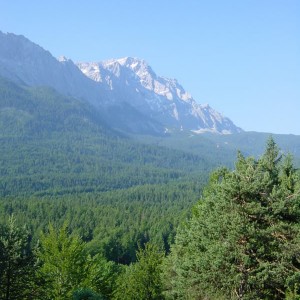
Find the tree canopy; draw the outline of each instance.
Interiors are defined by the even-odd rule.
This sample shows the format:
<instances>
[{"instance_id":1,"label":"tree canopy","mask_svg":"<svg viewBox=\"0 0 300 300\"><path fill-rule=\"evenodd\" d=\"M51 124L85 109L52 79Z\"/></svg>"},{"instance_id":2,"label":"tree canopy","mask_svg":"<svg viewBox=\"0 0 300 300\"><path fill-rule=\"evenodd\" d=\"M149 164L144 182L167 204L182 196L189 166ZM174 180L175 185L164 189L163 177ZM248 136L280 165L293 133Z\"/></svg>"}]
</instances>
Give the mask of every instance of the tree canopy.
<instances>
[{"instance_id":1,"label":"tree canopy","mask_svg":"<svg viewBox=\"0 0 300 300\"><path fill-rule=\"evenodd\" d=\"M289 295L290 299L298 299L300 274L300 242L299 238L300 226L300 185L297 173L293 166L290 156L282 157L274 141L269 139L265 152L259 159L247 158L239 154L234 171L223 168L218 170L211 175L210 182L198 204L194 208L192 217L180 228L165 267L166 297L172 299L283 299Z\"/></svg>"},{"instance_id":2,"label":"tree canopy","mask_svg":"<svg viewBox=\"0 0 300 300\"><path fill-rule=\"evenodd\" d=\"M171 185L165 189L146 186L123 191L113 191L99 194L100 199L93 199L94 194L69 198L62 196L60 200L33 198L27 203L16 199L3 201L0 229L0 299L193 299L211 300L232 299L273 299L300 300L300 184L299 173L293 166L292 158L281 154L274 141L270 138L265 152L260 158L246 157L239 153L234 170L222 168L213 172L200 200L194 207L190 218L178 228L173 245L174 226L180 222L179 213L200 190L192 185ZM22 224L29 219L29 229L17 226ZM47 219L53 221L45 231ZM136 218L136 226L131 225ZM133 254L138 244L138 252ZM70 221L62 223L65 218ZM165 247L166 254L161 250Z\"/></svg>"}]
</instances>

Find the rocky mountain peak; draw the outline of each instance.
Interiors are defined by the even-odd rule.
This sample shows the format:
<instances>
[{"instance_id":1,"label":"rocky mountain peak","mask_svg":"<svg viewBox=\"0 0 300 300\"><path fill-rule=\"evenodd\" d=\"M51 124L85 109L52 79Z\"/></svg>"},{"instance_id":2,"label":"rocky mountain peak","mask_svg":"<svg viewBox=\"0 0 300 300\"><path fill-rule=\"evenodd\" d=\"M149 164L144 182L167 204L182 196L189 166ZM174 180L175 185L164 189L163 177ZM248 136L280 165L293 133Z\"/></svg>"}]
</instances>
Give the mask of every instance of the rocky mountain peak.
<instances>
[{"instance_id":1,"label":"rocky mountain peak","mask_svg":"<svg viewBox=\"0 0 300 300\"><path fill-rule=\"evenodd\" d=\"M214 110L208 105L204 105L198 104L188 92L180 85L176 79L171 79L157 75L146 61L141 59L130 57L123 57L125 58L113 59L96 63L78 63L77 65L85 75L94 80L99 82L106 83L114 93L116 99L122 99L122 101L126 101L144 113L153 117L167 128L192 130L198 133L209 131L216 133L230 133L242 131L241 129L235 126L232 121L224 117L219 113Z\"/></svg>"},{"instance_id":2,"label":"rocky mountain peak","mask_svg":"<svg viewBox=\"0 0 300 300\"><path fill-rule=\"evenodd\" d=\"M22 36L0 33L0 76L7 78L16 82L33 86L48 86L53 88L65 95L84 100L95 106L106 118L109 124L113 118L120 129L129 128L134 132L139 132L139 127L157 131L188 130L196 132L209 131L219 133L232 133L242 131L233 122L208 106L200 105L175 79L171 79L157 75L148 63L144 60L131 57L126 57L99 62L82 63L74 64L73 61L63 56L57 59L53 57L51 53Z\"/></svg>"}]
</instances>

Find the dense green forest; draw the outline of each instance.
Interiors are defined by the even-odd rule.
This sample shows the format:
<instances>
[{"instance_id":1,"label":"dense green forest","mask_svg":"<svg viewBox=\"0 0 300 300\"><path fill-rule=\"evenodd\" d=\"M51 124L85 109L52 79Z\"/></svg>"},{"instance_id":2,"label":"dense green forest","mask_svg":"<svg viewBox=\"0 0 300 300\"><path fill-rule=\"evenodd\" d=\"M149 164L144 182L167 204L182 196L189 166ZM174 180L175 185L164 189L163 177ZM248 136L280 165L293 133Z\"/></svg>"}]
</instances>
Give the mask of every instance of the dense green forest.
<instances>
[{"instance_id":1,"label":"dense green forest","mask_svg":"<svg viewBox=\"0 0 300 300\"><path fill-rule=\"evenodd\" d=\"M55 235L64 232L66 240L72 240L74 235L84 249L84 255L88 255L109 270L121 270L121 265L129 265L137 260L136 252L142 250L149 241L164 251L168 252L173 241L178 225L185 220L191 207L199 198L212 166L200 156L153 145L140 143L107 127L99 115L87 104L72 98L67 98L48 88L32 88L17 85L2 78L0 82L0 196L0 221L2 225L1 244L2 269L1 280L3 291L0 298L7 299L31 298L44 299L65 299L71 297L70 290L63 294L52 295L49 288L48 295L41 291L35 291L40 280L35 268L38 260L37 252L43 240L42 236L49 230ZM20 272L16 270L5 272L12 249L10 243L15 241L24 255L24 267L35 278L22 288L20 282L9 284L11 272ZM101 288L101 294L111 297L112 288L107 285L105 293ZM16 241L9 240L16 229ZM23 259L17 255L16 264ZM18 285L20 292L16 292L14 284ZM110 286L115 281L109 277ZM87 287L94 288L90 282ZM27 229L21 229L25 223Z\"/></svg>"},{"instance_id":2,"label":"dense green forest","mask_svg":"<svg viewBox=\"0 0 300 300\"><path fill-rule=\"evenodd\" d=\"M300 259L300 182L299 173L294 167L290 156L282 157L274 141L270 139L264 154L257 161L252 157L246 158L240 153L233 171L223 168L212 173L210 181L203 194L202 198L193 209L192 217L180 229L176 236L175 242L167 259L165 272L166 292L166 297L172 299L299 299Z\"/></svg>"},{"instance_id":3,"label":"dense green forest","mask_svg":"<svg viewBox=\"0 0 300 300\"><path fill-rule=\"evenodd\" d=\"M143 244L151 240L165 249L168 250L174 238L176 228L187 216L188 211L199 198L201 193L201 185L194 183L173 183L164 185L146 185L100 193L84 193L59 196L55 195L28 197L4 197L0 203L0 218L2 222L8 220L9 216L14 215L19 225L27 224L35 242L38 238L41 231L45 231L50 223L60 226L67 220L69 230L79 235L87 243L91 251L98 251L102 249L103 253L108 259L127 264L135 260L135 252L139 244Z\"/></svg>"},{"instance_id":4,"label":"dense green forest","mask_svg":"<svg viewBox=\"0 0 300 300\"><path fill-rule=\"evenodd\" d=\"M42 204L32 199L25 210L23 201L12 201L3 206L19 213L26 211L22 218L28 218L30 213L39 211L41 219L54 220L40 231L38 241L34 238L28 226L18 225L15 216L11 215L1 224L0 257L1 299L249 299L299 299L300 295L299 281L300 277L300 175L294 167L290 156L282 157L274 141L270 138L265 152L259 159L247 158L240 153L233 171L226 168L221 168L212 173L202 197L192 209L192 214L186 221L181 223L170 251L166 251L163 244L154 239L150 242L140 243L136 251L136 261L127 265L120 261L113 261L109 250L119 250L112 247L120 242L118 238L110 244L93 244L94 237L90 240L88 234L76 230L81 227L67 219L58 225L59 214L67 210L68 201L60 202L60 206L56 213L52 211L50 203L46 201L44 209ZM74 206L73 217L83 209L76 207L79 203L83 206L88 203L88 199L83 199ZM96 208L93 203L84 223L96 219L92 215ZM135 187L131 195L139 192ZM149 194L156 193L148 187ZM99 228L102 233L106 228Z\"/></svg>"},{"instance_id":5,"label":"dense green forest","mask_svg":"<svg viewBox=\"0 0 300 300\"><path fill-rule=\"evenodd\" d=\"M241 152L246 156L253 156L258 157L262 155L264 151L266 142L270 135L272 136L280 148L282 152L293 154L295 165L299 167L300 165L300 135L282 134L275 134L256 132L243 132L236 134L229 134L225 135L209 133L197 134L185 131L180 132L174 131L164 137L156 136L132 135L133 138L144 143L152 144L162 146L195 154L200 155L203 159L212 163L216 166L224 165L233 168L236 158L236 154L239 150Z\"/></svg>"},{"instance_id":6,"label":"dense green forest","mask_svg":"<svg viewBox=\"0 0 300 300\"><path fill-rule=\"evenodd\" d=\"M260 143L267 138L262 134L258 140L255 133L227 137L205 135L197 137L180 133L163 137L130 136L107 127L100 113L83 101L61 95L49 88L21 86L0 78L0 299L239 299L299 299L300 260L299 223L300 214L299 201L299 176L295 168L298 164L298 137L281 137L280 141L285 147L283 152L279 151L271 138L265 152L254 147L253 139ZM295 167L290 157L284 154L289 150L296 156ZM236 149L240 140L244 141L236 162Z\"/></svg>"},{"instance_id":7,"label":"dense green forest","mask_svg":"<svg viewBox=\"0 0 300 300\"><path fill-rule=\"evenodd\" d=\"M93 109L86 104L74 99L61 96L49 88L32 88L20 87L12 83L2 80L0 86L0 141L1 145L0 168L0 191L2 196L14 194L53 193L70 193L104 191L127 188L138 185L149 184L163 184L174 181L193 180L204 180L212 166L200 156L175 150L139 143L122 135L108 128L95 113Z\"/></svg>"},{"instance_id":8,"label":"dense green forest","mask_svg":"<svg viewBox=\"0 0 300 300\"><path fill-rule=\"evenodd\" d=\"M28 223L31 233L36 241L39 232L47 227L50 222L61 225L67 218L70 222L69 229L76 232L93 247L100 244L109 259L125 263L129 263L135 260L135 255L138 245L153 239L168 249L173 238L178 225L185 217L190 207L200 196L203 185L207 180L209 172L212 166L199 155L137 142L107 127L100 114L86 103L75 99L62 96L52 89L20 86L3 79L0 82L0 194L2 198L0 203L2 222L13 213L18 224Z\"/></svg>"}]
</instances>

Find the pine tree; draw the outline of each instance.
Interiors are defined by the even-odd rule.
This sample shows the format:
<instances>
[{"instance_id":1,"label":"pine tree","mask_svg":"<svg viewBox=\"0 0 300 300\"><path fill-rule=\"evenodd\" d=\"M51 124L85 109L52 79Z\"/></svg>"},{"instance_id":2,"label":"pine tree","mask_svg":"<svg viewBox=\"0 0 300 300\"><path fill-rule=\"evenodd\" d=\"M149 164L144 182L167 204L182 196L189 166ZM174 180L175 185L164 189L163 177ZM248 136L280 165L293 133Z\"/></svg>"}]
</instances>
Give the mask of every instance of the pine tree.
<instances>
[{"instance_id":1,"label":"pine tree","mask_svg":"<svg viewBox=\"0 0 300 300\"><path fill-rule=\"evenodd\" d=\"M47 234L43 234L41 238L41 245L38 254L38 256L41 261L40 275L44 281L45 299L71 299L73 292L77 289L84 287L84 282L88 275L87 256L84 248L85 246L81 239L76 235L70 236L67 230L67 224L65 223L61 229L57 230L51 225L49 225L49 231Z\"/></svg>"},{"instance_id":2,"label":"pine tree","mask_svg":"<svg viewBox=\"0 0 300 300\"><path fill-rule=\"evenodd\" d=\"M35 258L30 246L30 236L26 228L18 228L15 219L12 215L8 221L8 223L0 228L0 299L10 300L11 299L32 299L34 296L34 286L36 265Z\"/></svg>"},{"instance_id":3,"label":"pine tree","mask_svg":"<svg viewBox=\"0 0 300 300\"><path fill-rule=\"evenodd\" d=\"M118 278L117 284L117 288L114 295L114 299L131 300L157 300L164 299L162 295L161 268L164 255L155 245L148 243L145 245L145 249L139 249L137 253L137 262L131 265L126 268L124 273Z\"/></svg>"},{"instance_id":4,"label":"pine tree","mask_svg":"<svg viewBox=\"0 0 300 300\"><path fill-rule=\"evenodd\" d=\"M88 271L87 276L85 280L85 285L91 289L104 297L104 298L111 299L114 290L116 285L116 281L121 271L121 266L112 261L108 261L103 257L99 254L92 257L89 255L86 261Z\"/></svg>"},{"instance_id":5,"label":"pine tree","mask_svg":"<svg viewBox=\"0 0 300 300\"><path fill-rule=\"evenodd\" d=\"M282 162L279 151L274 141L270 139L264 154L260 159L246 158L239 153L235 170L221 169L213 173L209 184L204 193L203 197L195 207L191 218L179 231L165 266L165 272L166 294L168 299L283 299L291 290L295 296L299 292L300 266L300 185L299 178L288 155Z\"/></svg>"},{"instance_id":6,"label":"pine tree","mask_svg":"<svg viewBox=\"0 0 300 300\"><path fill-rule=\"evenodd\" d=\"M87 288L85 289L80 289L76 290L73 294L73 300L101 300L106 299L101 295L97 294L92 290Z\"/></svg>"}]
</instances>

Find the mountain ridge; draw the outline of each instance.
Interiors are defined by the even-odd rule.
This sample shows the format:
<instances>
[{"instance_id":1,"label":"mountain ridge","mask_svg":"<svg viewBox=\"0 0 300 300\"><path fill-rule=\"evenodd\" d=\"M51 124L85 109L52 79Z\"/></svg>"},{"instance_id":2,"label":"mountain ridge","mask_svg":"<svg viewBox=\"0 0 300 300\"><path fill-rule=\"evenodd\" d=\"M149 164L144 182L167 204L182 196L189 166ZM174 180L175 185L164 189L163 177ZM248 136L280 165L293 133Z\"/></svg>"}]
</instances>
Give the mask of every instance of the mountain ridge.
<instances>
[{"instance_id":1,"label":"mountain ridge","mask_svg":"<svg viewBox=\"0 0 300 300\"><path fill-rule=\"evenodd\" d=\"M71 60L60 61L54 57L51 53L40 46L34 43L22 35L16 35L12 33L3 34L0 30L0 76L7 78L15 82L32 86L48 86L53 88L65 95L88 100L93 104L97 103L102 94L101 85L97 85L91 80L82 74Z\"/></svg>"},{"instance_id":2,"label":"mountain ridge","mask_svg":"<svg viewBox=\"0 0 300 300\"><path fill-rule=\"evenodd\" d=\"M114 59L100 63L75 63L70 59L63 57L56 59L52 54L23 36L10 33L5 34L0 31L0 76L21 84L32 86L48 86L53 88L64 95L87 101L94 106L103 119L114 128L126 132L154 134L163 134L175 130L188 130L196 133L209 132L224 134L241 132L242 130L230 120L208 106L204 106L196 102L175 79L170 79L157 75L146 61L129 57Z\"/></svg>"},{"instance_id":3,"label":"mountain ridge","mask_svg":"<svg viewBox=\"0 0 300 300\"><path fill-rule=\"evenodd\" d=\"M210 132L226 134L231 133L237 133L243 131L239 127L235 126L231 120L223 116L208 105L204 105L198 104L194 98L180 85L176 79L170 79L156 74L151 67L145 60L131 57L126 57L118 59L111 59L103 62L77 63L77 65L84 74L95 81L103 83L115 94L114 98L122 98L117 95L123 92L122 97L137 107L143 102L143 108L138 107L146 114L151 115L168 129L173 128L190 130L195 133Z\"/></svg>"}]
</instances>

